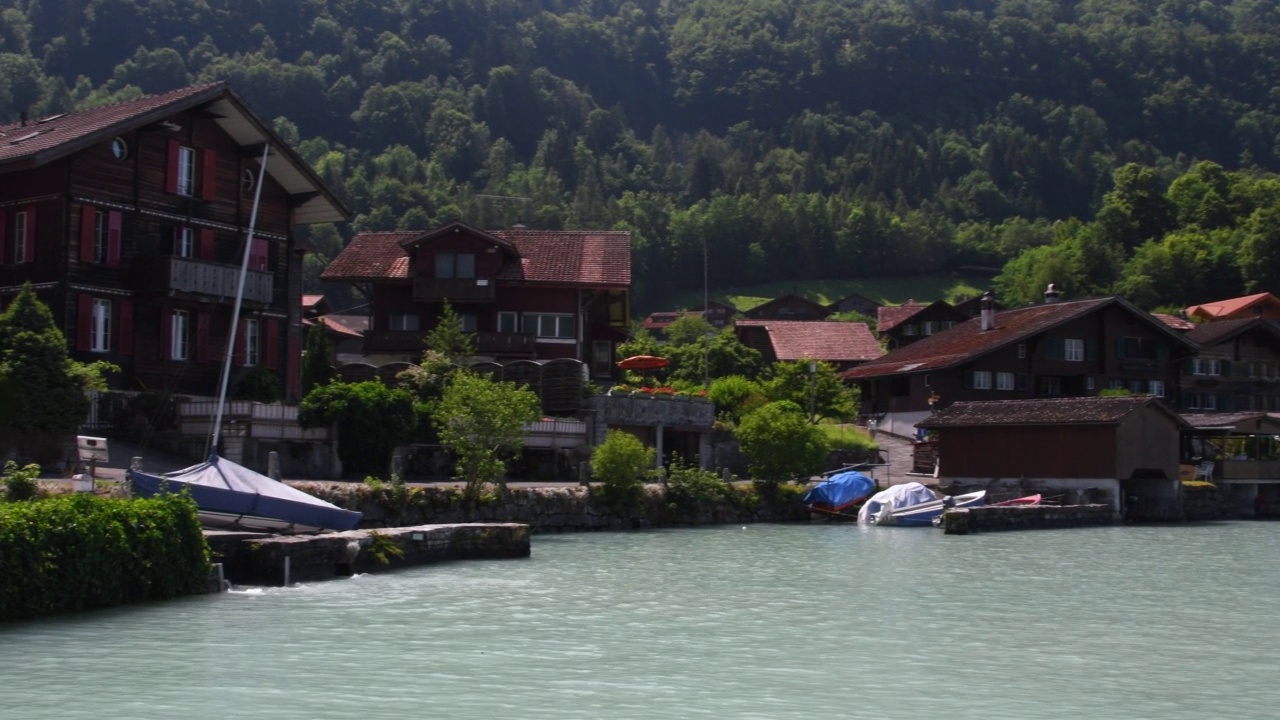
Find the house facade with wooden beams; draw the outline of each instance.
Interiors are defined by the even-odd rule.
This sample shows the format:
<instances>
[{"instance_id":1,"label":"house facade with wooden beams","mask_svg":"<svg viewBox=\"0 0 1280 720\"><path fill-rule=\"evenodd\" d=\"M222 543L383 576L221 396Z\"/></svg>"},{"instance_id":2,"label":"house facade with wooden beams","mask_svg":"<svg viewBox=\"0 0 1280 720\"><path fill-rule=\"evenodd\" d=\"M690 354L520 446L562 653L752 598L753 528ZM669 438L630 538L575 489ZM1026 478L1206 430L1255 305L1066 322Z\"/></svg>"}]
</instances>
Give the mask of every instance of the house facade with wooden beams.
<instances>
[{"instance_id":1,"label":"house facade with wooden beams","mask_svg":"<svg viewBox=\"0 0 1280 720\"><path fill-rule=\"evenodd\" d=\"M293 235L296 225L345 221L351 213L300 158L224 83L218 82L92 109L0 126L0 303L7 303L28 282L52 309L77 361L107 360L122 368L110 381L113 389L157 391L200 396L215 395L228 342L235 342L235 379L263 367L273 372L284 397L297 397L301 338L301 262L305 249ZM250 255L238 338L229 338L239 274L250 225L264 145L270 147Z\"/></svg>"},{"instance_id":2,"label":"house facade with wooden beams","mask_svg":"<svg viewBox=\"0 0 1280 720\"><path fill-rule=\"evenodd\" d=\"M616 344L627 340L631 278L630 233L613 231L547 231L523 229L483 230L455 222L433 230L360 233L322 273L321 280L354 283L369 295L372 311L363 349L367 362L375 365L393 362L418 362L426 348L425 335L437 325L446 301L460 318L464 331L472 334L476 355L496 361L574 359L587 363L594 378L613 377Z\"/></svg>"},{"instance_id":3,"label":"house facade with wooden beams","mask_svg":"<svg viewBox=\"0 0 1280 720\"><path fill-rule=\"evenodd\" d=\"M1194 341L1120 297L1109 297L1060 302L1047 296L1045 304L997 312L989 295L983 314L842 373L842 378L861 387L863 413L879 417L881 429L901 435L914 435L916 423L956 401L968 401L1097 396L1105 390L1121 390L1137 395L1151 395L1170 407L1178 407L1179 365L1198 350Z\"/></svg>"},{"instance_id":4,"label":"house facade with wooden beams","mask_svg":"<svg viewBox=\"0 0 1280 720\"><path fill-rule=\"evenodd\" d=\"M1199 345L1200 351L1183 362L1181 379L1180 408L1191 413L1234 412L1280 412L1280 327L1271 321L1256 317L1251 319L1219 320L1199 324L1186 332L1186 337Z\"/></svg>"}]
</instances>

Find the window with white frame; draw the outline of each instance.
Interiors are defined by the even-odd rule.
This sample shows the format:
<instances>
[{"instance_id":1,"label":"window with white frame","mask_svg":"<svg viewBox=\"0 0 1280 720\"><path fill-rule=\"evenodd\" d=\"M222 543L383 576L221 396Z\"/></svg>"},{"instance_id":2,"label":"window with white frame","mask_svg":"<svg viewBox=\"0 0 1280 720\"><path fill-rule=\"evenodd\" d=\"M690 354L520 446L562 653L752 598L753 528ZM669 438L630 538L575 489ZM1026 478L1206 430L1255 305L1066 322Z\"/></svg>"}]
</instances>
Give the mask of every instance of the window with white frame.
<instances>
[{"instance_id":1,"label":"window with white frame","mask_svg":"<svg viewBox=\"0 0 1280 720\"><path fill-rule=\"evenodd\" d=\"M183 310L174 310L171 319L171 336L170 359L175 360L187 360L189 356L189 339L190 317L188 312Z\"/></svg>"},{"instance_id":2,"label":"window with white frame","mask_svg":"<svg viewBox=\"0 0 1280 720\"><path fill-rule=\"evenodd\" d=\"M195 237L194 228L180 225L175 228L174 255L178 257L189 258L193 257L195 250L194 246L195 242Z\"/></svg>"},{"instance_id":3,"label":"window with white frame","mask_svg":"<svg viewBox=\"0 0 1280 720\"><path fill-rule=\"evenodd\" d=\"M1192 410L1196 410L1200 409L1200 397L1198 393L1186 393L1184 397L1184 405L1186 409Z\"/></svg>"},{"instance_id":4,"label":"window with white frame","mask_svg":"<svg viewBox=\"0 0 1280 720\"><path fill-rule=\"evenodd\" d=\"M991 389L992 385L992 375L990 371L974 371L973 376L973 385L974 389Z\"/></svg>"},{"instance_id":5,"label":"window with white frame","mask_svg":"<svg viewBox=\"0 0 1280 720\"><path fill-rule=\"evenodd\" d=\"M518 317L516 312L499 312L497 316L497 331L501 333L518 333Z\"/></svg>"},{"instance_id":6,"label":"window with white frame","mask_svg":"<svg viewBox=\"0 0 1280 720\"><path fill-rule=\"evenodd\" d=\"M245 329L244 338L245 342L244 355L244 364L247 366L257 366L260 361L260 320L253 318L249 318L245 320Z\"/></svg>"},{"instance_id":7,"label":"window with white frame","mask_svg":"<svg viewBox=\"0 0 1280 720\"><path fill-rule=\"evenodd\" d=\"M195 149L186 146L178 148L176 190L178 195L189 196L194 195L195 173Z\"/></svg>"},{"instance_id":8,"label":"window with white frame","mask_svg":"<svg viewBox=\"0 0 1280 720\"><path fill-rule=\"evenodd\" d=\"M903 336L917 336L917 328L916 324L912 323L908 323L903 325Z\"/></svg>"},{"instance_id":9,"label":"window with white frame","mask_svg":"<svg viewBox=\"0 0 1280 720\"><path fill-rule=\"evenodd\" d=\"M525 334L547 339L572 339L576 337L574 325L574 316L566 314L525 313L524 318L524 328Z\"/></svg>"},{"instance_id":10,"label":"window with white frame","mask_svg":"<svg viewBox=\"0 0 1280 720\"><path fill-rule=\"evenodd\" d=\"M1014 373L1008 372L998 372L996 375L996 389L1002 391L1013 391L1015 388L1015 378Z\"/></svg>"},{"instance_id":11,"label":"window with white frame","mask_svg":"<svg viewBox=\"0 0 1280 720\"><path fill-rule=\"evenodd\" d=\"M110 348L111 318L112 302L106 299L94 299L92 303L92 315L90 321L90 351L95 352L108 352Z\"/></svg>"},{"instance_id":12,"label":"window with white frame","mask_svg":"<svg viewBox=\"0 0 1280 720\"><path fill-rule=\"evenodd\" d=\"M934 334L937 330L938 321L922 321L922 335L927 336Z\"/></svg>"},{"instance_id":13,"label":"window with white frame","mask_svg":"<svg viewBox=\"0 0 1280 720\"><path fill-rule=\"evenodd\" d=\"M1096 383L1094 377L1086 377L1085 382L1087 392L1088 391L1094 391L1096 388Z\"/></svg>"},{"instance_id":14,"label":"window with white frame","mask_svg":"<svg viewBox=\"0 0 1280 720\"><path fill-rule=\"evenodd\" d=\"M1016 354L1018 359L1025 359L1027 355L1027 346L1023 343L1019 343L1016 347Z\"/></svg>"},{"instance_id":15,"label":"window with white frame","mask_svg":"<svg viewBox=\"0 0 1280 720\"><path fill-rule=\"evenodd\" d=\"M1193 358L1191 361L1191 371L1192 375L1207 376L1219 376L1221 368L1219 360L1210 358Z\"/></svg>"},{"instance_id":16,"label":"window with white frame","mask_svg":"<svg viewBox=\"0 0 1280 720\"><path fill-rule=\"evenodd\" d=\"M419 314L412 312L393 312L389 314L389 329L395 331L417 331L420 329L419 322Z\"/></svg>"},{"instance_id":17,"label":"window with white frame","mask_svg":"<svg viewBox=\"0 0 1280 720\"><path fill-rule=\"evenodd\" d=\"M1064 341L1064 360L1069 361L1082 362L1085 358L1085 344L1083 339L1067 338Z\"/></svg>"},{"instance_id":18,"label":"window with white frame","mask_svg":"<svg viewBox=\"0 0 1280 720\"><path fill-rule=\"evenodd\" d=\"M15 264L28 262L29 252L29 228L28 211L21 211L15 214L14 222L13 249L13 260Z\"/></svg>"},{"instance_id":19,"label":"window with white frame","mask_svg":"<svg viewBox=\"0 0 1280 720\"><path fill-rule=\"evenodd\" d=\"M474 312L465 311L458 313L462 332L471 333L477 332L478 328L478 315Z\"/></svg>"},{"instance_id":20,"label":"window with white frame","mask_svg":"<svg viewBox=\"0 0 1280 720\"><path fill-rule=\"evenodd\" d=\"M94 214L93 242L94 262L100 264L105 264L108 259L108 213L97 209Z\"/></svg>"},{"instance_id":21,"label":"window with white frame","mask_svg":"<svg viewBox=\"0 0 1280 720\"><path fill-rule=\"evenodd\" d=\"M1217 409L1217 395L1210 393L1202 394L1202 409L1212 411Z\"/></svg>"},{"instance_id":22,"label":"window with white frame","mask_svg":"<svg viewBox=\"0 0 1280 720\"><path fill-rule=\"evenodd\" d=\"M1164 381L1158 380L1150 380L1148 388L1149 394L1158 397L1165 397L1165 385Z\"/></svg>"}]
</instances>

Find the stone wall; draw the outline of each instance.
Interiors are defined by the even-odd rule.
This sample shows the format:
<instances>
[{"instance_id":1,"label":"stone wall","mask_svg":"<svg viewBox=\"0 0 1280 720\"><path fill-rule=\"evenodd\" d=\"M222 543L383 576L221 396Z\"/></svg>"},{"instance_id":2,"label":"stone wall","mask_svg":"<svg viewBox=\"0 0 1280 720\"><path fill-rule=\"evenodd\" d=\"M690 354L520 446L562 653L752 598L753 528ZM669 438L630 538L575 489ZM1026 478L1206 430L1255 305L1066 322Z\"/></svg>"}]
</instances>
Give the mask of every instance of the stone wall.
<instances>
[{"instance_id":1,"label":"stone wall","mask_svg":"<svg viewBox=\"0 0 1280 720\"><path fill-rule=\"evenodd\" d=\"M996 531L1052 529L1110 525L1114 516L1110 505L1094 504L1090 505L1050 506L1018 506L958 508L946 511L943 516L943 528L946 535L959 535Z\"/></svg>"},{"instance_id":2,"label":"stone wall","mask_svg":"<svg viewBox=\"0 0 1280 720\"><path fill-rule=\"evenodd\" d=\"M215 560L222 563L226 580L241 585L278 586L290 583L325 580L360 573L384 571L454 560L523 558L530 555L529 526L512 523L487 524L426 525L315 535L276 536L241 533L209 534L208 539Z\"/></svg>"},{"instance_id":3,"label":"stone wall","mask_svg":"<svg viewBox=\"0 0 1280 720\"><path fill-rule=\"evenodd\" d=\"M1182 503L1185 520L1196 521L1229 519L1237 516L1229 497L1216 486L1212 485L1192 485L1184 484L1182 490Z\"/></svg>"}]
</instances>

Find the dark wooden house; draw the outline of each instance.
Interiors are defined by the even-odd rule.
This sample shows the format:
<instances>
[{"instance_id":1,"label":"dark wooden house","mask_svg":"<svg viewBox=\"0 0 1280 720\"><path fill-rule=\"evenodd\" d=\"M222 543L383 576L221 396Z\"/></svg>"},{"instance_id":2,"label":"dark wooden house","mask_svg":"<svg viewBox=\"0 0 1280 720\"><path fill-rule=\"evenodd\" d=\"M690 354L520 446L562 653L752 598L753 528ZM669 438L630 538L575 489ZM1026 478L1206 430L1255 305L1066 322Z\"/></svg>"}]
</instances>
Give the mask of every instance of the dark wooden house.
<instances>
[{"instance_id":1,"label":"dark wooden house","mask_svg":"<svg viewBox=\"0 0 1280 720\"><path fill-rule=\"evenodd\" d=\"M1176 413L1152 396L1124 396L957 402L917 424L935 436L939 483L994 488L1002 486L1059 495L1064 503L1109 501L1117 511L1136 519L1180 519L1179 445L1182 432L1190 427Z\"/></svg>"},{"instance_id":2,"label":"dark wooden house","mask_svg":"<svg viewBox=\"0 0 1280 720\"><path fill-rule=\"evenodd\" d=\"M192 395L215 395L227 345L235 342L236 378L265 367L272 372L284 396L297 397L301 335L301 261L306 248L294 238L295 225L346 221L350 213L308 165L225 84L218 82L78 112L25 121L0 128L0 304L29 282L53 312L77 360L108 360L123 370L109 381L116 389L161 391ZM230 338L233 301L247 244L249 267L237 337ZM261 193L253 240L247 239L255 197ZM260 171L263 148L271 147L264 177Z\"/></svg>"},{"instance_id":3,"label":"dark wooden house","mask_svg":"<svg viewBox=\"0 0 1280 720\"><path fill-rule=\"evenodd\" d=\"M877 312L877 331L880 337L885 339L891 350L904 347L921 339L950 328L968 319L968 316L956 310L947 302L940 300L926 305L909 299L906 303L898 306L881 306Z\"/></svg>"},{"instance_id":4,"label":"dark wooden house","mask_svg":"<svg viewBox=\"0 0 1280 720\"><path fill-rule=\"evenodd\" d=\"M1179 366L1198 349L1191 340L1120 297L1108 297L1066 302L1056 302L985 314L937 333L841 374L847 380L861 385L863 413L879 416L881 430L912 436L916 422L957 401L1095 396L1105 389L1123 390L1136 394L1151 395L1176 408Z\"/></svg>"},{"instance_id":5,"label":"dark wooden house","mask_svg":"<svg viewBox=\"0 0 1280 720\"><path fill-rule=\"evenodd\" d=\"M371 324L363 343L367 363L378 364L400 361L416 362L421 358L426 334L436 325L447 301L461 319L464 331L472 333L477 354L495 361L573 359L588 363L595 378L613 376L616 344L626 339L631 273L629 233L613 231L544 231L521 229L484 231L456 222L431 231L370 232L357 235L322 273L322 280L348 282L366 286L372 307Z\"/></svg>"},{"instance_id":6,"label":"dark wooden house","mask_svg":"<svg viewBox=\"0 0 1280 720\"><path fill-rule=\"evenodd\" d=\"M1235 320L1219 320L1198 325L1186 333L1186 337L1199 345L1199 351L1182 363L1179 407L1192 412L1280 412L1280 326L1261 318Z\"/></svg>"},{"instance_id":7,"label":"dark wooden house","mask_svg":"<svg viewBox=\"0 0 1280 720\"><path fill-rule=\"evenodd\" d=\"M827 306L796 294L789 293L752 308L744 312L745 317L755 320L823 320L831 313Z\"/></svg>"},{"instance_id":8,"label":"dark wooden house","mask_svg":"<svg viewBox=\"0 0 1280 720\"><path fill-rule=\"evenodd\" d=\"M882 307L882 303L855 292L831 303L826 307L831 314L847 312L854 312L871 317L877 317L878 308Z\"/></svg>"}]
</instances>

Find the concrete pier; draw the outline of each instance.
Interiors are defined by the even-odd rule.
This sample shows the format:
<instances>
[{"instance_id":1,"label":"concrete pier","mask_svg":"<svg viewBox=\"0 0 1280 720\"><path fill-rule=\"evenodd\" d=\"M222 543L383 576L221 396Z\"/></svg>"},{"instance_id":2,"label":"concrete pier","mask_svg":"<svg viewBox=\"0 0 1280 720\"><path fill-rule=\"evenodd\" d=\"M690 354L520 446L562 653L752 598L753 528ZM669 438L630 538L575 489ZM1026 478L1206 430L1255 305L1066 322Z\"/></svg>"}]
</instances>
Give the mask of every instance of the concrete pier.
<instances>
[{"instance_id":1,"label":"concrete pier","mask_svg":"<svg viewBox=\"0 0 1280 720\"><path fill-rule=\"evenodd\" d=\"M361 530L315 535L275 535L251 533L206 531L206 538L213 553L213 562L222 563L225 579L235 585L279 586L299 582L309 582L456 560L477 559L507 559L528 557L531 551L529 525L514 523L464 523Z\"/></svg>"}]
</instances>

